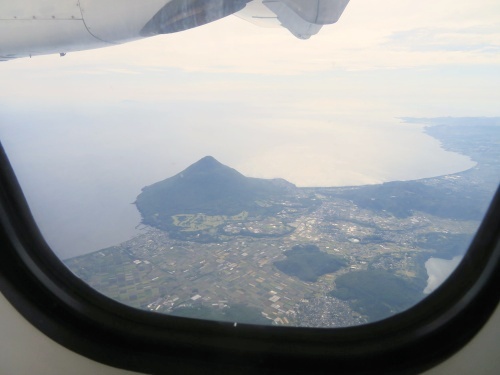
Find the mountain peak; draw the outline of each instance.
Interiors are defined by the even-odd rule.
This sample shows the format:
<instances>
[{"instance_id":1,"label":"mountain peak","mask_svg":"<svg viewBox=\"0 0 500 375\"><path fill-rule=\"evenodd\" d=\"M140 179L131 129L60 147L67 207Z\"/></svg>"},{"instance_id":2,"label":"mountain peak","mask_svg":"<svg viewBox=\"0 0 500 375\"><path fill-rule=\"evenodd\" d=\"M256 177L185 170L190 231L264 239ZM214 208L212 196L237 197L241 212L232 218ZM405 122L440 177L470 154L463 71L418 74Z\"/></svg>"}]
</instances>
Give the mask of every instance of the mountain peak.
<instances>
[{"instance_id":1,"label":"mountain peak","mask_svg":"<svg viewBox=\"0 0 500 375\"><path fill-rule=\"evenodd\" d=\"M215 175L220 176L222 175L227 176L238 176L238 178L243 178L245 177L235 170L221 163L211 156L206 156L194 163L184 170L177 175L183 178L192 177L197 179L204 176L210 175L215 176Z\"/></svg>"},{"instance_id":2,"label":"mountain peak","mask_svg":"<svg viewBox=\"0 0 500 375\"><path fill-rule=\"evenodd\" d=\"M209 155L202 158L198 161L193 164L202 163L211 163L222 164L216 160L213 156L212 156Z\"/></svg>"},{"instance_id":3,"label":"mountain peak","mask_svg":"<svg viewBox=\"0 0 500 375\"><path fill-rule=\"evenodd\" d=\"M212 156L206 156L191 165L190 167L199 166L204 168L219 167L224 165L218 161Z\"/></svg>"},{"instance_id":4,"label":"mountain peak","mask_svg":"<svg viewBox=\"0 0 500 375\"><path fill-rule=\"evenodd\" d=\"M244 211L251 212L259 212L263 210L261 203L255 201L260 200L267 200L288 193L290 188L286 183L279 183L275 180L268 180L246 177L236 170L221 163L211 156L205 156L181 172L174 176L144 188L141 194L137 197L136 204L143 217L143 222L148 224L161 226L158 221L167 222L167 226L171 226L172 216L179 214L188 214L203 213L209 215L235 215Z\"/></svg>"}]
</instances>

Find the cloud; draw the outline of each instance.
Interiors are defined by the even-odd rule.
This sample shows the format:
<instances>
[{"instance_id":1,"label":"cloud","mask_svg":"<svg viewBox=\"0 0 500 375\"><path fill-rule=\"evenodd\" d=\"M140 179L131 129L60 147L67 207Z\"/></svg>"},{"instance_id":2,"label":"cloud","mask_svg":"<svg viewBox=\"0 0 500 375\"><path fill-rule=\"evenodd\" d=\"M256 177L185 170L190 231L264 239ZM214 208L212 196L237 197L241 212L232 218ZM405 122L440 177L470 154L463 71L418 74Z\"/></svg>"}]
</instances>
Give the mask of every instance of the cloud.
<instances>
[{"instance_id":1,"label":"cloud","mask_svg":"<svg viewBox=\"0 0 500 375\"><path fill-rule=\"evenodd\" d=\"M496 53L500 52L500 24L492 25L463 28L423 28L400 31L392 34L388 39L387 46L389 47L412 51L474 51L480 53Z\"/></svg>"}]
</instances>

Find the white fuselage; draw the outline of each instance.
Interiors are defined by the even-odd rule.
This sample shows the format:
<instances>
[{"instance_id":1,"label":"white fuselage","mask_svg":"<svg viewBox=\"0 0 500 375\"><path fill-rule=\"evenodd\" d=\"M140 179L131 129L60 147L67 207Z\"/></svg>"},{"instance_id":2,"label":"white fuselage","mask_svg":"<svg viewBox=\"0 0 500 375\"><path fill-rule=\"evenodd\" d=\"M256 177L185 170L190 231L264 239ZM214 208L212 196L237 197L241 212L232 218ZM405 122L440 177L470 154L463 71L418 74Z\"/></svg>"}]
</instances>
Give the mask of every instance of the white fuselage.
<instances>
[{"instance_id":1,"label":"white fuselage","mask_svg":"<svg viewBox=\"0 0 500 375\"><path fill-rule=\"evenodd\" d=\"M140 30L169 0L148 0L144 1L130 0L71 0L18 0L0 2L0 59L6 59L36 55L68 52L102 47L125 42L140 38Z\"/></svg>"}]
</instances>

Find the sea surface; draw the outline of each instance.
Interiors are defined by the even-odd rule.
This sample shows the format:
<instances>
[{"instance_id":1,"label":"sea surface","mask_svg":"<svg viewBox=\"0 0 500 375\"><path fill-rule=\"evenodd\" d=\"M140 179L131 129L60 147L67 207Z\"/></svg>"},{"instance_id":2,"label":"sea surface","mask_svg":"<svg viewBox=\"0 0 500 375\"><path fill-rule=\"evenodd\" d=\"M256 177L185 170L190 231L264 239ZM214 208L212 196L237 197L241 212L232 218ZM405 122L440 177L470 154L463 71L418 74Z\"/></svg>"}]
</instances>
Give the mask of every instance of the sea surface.
<instances>
[{"instance_id":1,"label":"sea surface","mask_svg":"<svg viewBox=\"0 0 500 375\"><path fill-rule=\"evenodd\" d=\"M120 108L108 109L85 114L43 112L23 114L17 113L10 118L5 113L0 129L0 138L13 166L34 216L47 242L58 256L64 259L91 252L123 242L141 232L140 216L133 203L143 187L177 174L204 156L211 155L222 163L234 168L247 176L263 178L282 177L299 186L345 186L373 184L397 180L411 180L454 173L471 168L476 164L466 156L443 150L439 141L426 134L423 125L403 123L395 118L384 123L352 122L340 122L314 128L307 132L302 128L292 128L285 133L281 127L257 127L244 124L233 128L216 125L212 130L196 126L171 126L168 118L158 122L158 113L145 116L143 111ZM174 123L185 124L178 117Z\"/></svg>"}]
</instances>

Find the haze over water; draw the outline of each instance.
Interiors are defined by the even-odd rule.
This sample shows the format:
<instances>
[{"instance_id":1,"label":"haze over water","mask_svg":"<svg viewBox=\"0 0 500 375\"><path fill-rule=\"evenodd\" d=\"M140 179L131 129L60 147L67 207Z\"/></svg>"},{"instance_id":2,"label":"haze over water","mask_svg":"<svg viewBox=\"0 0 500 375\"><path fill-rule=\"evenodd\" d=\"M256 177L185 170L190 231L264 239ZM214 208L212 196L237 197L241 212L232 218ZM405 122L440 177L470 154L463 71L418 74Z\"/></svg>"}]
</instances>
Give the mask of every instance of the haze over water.
<instances>
[{"instance_id":1,"label":"haze over water","mask_svg":"<svg viewBox=\"0 0 500 375\"><path fill-rule=\"evenodd\" d=\"M463 256L456 256L451 259L445 259L430 257L425 263L426 270L428 275L428 279L426 288L424 289L423 293L428 294L432 292L444 282L448 277L455 269L462 260Z\"/></svg>"},{"instance_id":2,"label":"haze over water","mask_svg":"<svg viewBox=\"0 0 500 375\"><path fill-rule=\"evenodd\" d=\"M421 125L409 124L390 118L384 123L370 123L369 118L331 121L291 121L285 133L280 122L265 126L244 121L236 122L238 116L245 118L245 113L241 112L219 117L217 124L205 114L214 108L204 108L194 117L182 108L155 110L136 104L127 103L111 108L68 113L64 111L39 111L25 115L8 115L0 128L0 135L37 221L48 243L60 257L65 258L83 254L120 243L139 233L140 216L132 203L143 187L172 176L206 155L210 155L247 176L265 178L284 178L298 186L345 186L371 184L397 180L410 180L464 171L474 165L468 157L443 150L437 140L425 134Z\"/></svg>"}]
</instances>

